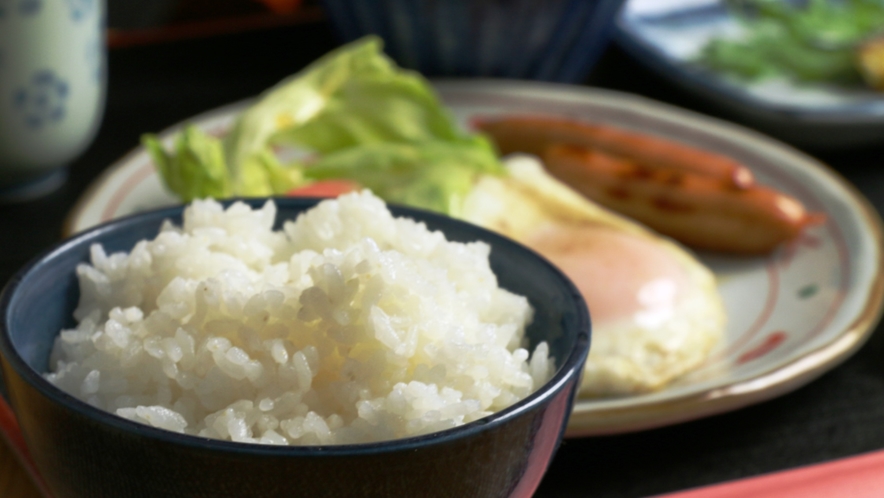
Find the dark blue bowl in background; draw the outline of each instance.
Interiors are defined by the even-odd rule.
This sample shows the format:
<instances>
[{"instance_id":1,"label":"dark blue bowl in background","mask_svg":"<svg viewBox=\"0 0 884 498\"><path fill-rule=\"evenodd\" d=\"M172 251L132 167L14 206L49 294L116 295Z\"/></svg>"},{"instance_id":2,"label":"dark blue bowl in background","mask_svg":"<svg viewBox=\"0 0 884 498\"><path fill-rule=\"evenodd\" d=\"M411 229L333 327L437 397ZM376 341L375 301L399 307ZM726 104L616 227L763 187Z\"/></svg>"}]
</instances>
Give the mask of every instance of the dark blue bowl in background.
<instances>
[{"instance_id":1,"label":"dark blue bowl in background","mask_svg":"<svg viewBox=\"0 0 884 498\"><path fill-rule=\"evenodd\" d=\"M229 442L173 433L133 422L95 408L56 388L43 378L52 344L60 329L74 326L72 314L79 298L75 266L88 260L89 246L101 242L108 253L131 249L138 240L154 237L165 218L180 224L182 207L134 215L93 228L64 241L30 263L10 280L0 297L0 359L7 397L15 412L31 455L54 498L83 497L189 497L398 496L409 497L530 496L538 485L562 437L589 348L590 324L585 302L570 281L546 260L515 242L465 222L420 210L392 207L394 215L414 218L458 241L483 240L491 245L491 265L503 287L528 298L535 310L535 318L527 333L531 347L545 339L558 368L552 379L529 397L506 409L472 423L430 435L363 445L284 447ZM277 199L278 225L316 204L316 199ZM249 200L254 207L264 201Z\"/></svg>"},{"instance_id":2,"label":"dark blue bowl in background","mask_svg":"<svg viewBox=\"0 0 884 498\"><path fill-rule=\"evenodd\" d=\"M609 42L616 15L624 1L620 0L322 0L332 24L345 43L369 34L376 34L384 40L386 52L401 66L417 70L427 76L469 76L540 80L565 83L579 83L584 80Z\"/></svg>"}]
</instances>

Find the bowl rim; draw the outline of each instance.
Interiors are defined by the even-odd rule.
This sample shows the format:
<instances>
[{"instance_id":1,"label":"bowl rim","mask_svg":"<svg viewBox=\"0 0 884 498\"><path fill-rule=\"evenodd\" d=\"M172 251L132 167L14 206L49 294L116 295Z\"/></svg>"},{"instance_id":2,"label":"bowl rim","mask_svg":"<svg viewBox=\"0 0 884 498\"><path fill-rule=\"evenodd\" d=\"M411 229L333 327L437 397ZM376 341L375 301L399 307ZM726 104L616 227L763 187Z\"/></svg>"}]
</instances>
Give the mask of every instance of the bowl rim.
<instances>
[{"instance_id":1,"label":"bowl rim","mask_svg":"<svg viewBox=\"0 0 884 498\"><path fill-rule=\"evenodd\" d=\"M28 276L46 262L77 246L93 243L106 233L121 231L131 224L155 222L182 216L185 204L142 212L108 221L59 241L33 258L11 277L0 293L0 366L5 363L32 388L58 405L96 423L106 424L109 428L136 436L149 438L158 442L200 450L214 450L231 454L296 457L302 456L347 457L416 449L466 438L490 428L498 427L554 399L568 383L575 381L575 392L589 351L591 328L589 311L579 291L570 279L543 256L515 241L468 222L423 209L388 203L389 210L397 217L409 217L419 222L430 220L443 224L452 224L474 240L481 240L511 247L528 257L536 259L564 285L574 304L577 319L574 346L547 382L517 403L472 422L441 431L411 437L365 443L328 445L276 445L230 441L174 432L133 421L90 405L52 384L39 372L28 365L12 344L8 324L11 306L15 305L19 289ZM258 198L236 198L220 201L225 208L236 202L244 202L254 208L272 200L276 205L298 210L298 215L325 199L320 198L262 197ZM4 399L17 411L0 368L0 403ZM573 402L572 393L559 436L564 433Z\"/></svg>"}]
</instances>

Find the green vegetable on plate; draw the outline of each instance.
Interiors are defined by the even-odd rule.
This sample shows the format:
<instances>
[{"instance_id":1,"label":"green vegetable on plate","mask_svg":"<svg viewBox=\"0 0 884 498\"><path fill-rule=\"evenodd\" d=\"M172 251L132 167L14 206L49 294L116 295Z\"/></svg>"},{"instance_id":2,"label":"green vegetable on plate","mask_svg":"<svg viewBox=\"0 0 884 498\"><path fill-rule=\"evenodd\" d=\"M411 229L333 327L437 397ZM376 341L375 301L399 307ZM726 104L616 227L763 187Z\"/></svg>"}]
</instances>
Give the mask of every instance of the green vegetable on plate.
<instances>
[{"instance_id":1,"label":"green vegetable on plate","mask_svg":"<svg viewBox=\"0 0 884 498\"><path fill-rule=\"evenodd\" d=\"M718 38L712 40L706 45L697 59L698 63L711 69L752 81L775 77L784 77L797 82L824 82L853 85L862 83L861 69L856 55L862 44L879 33L884 27L884 0L808 0L804 2L787 2L780 0L733 0L728 3L745 28L745 36L738 39Z\"/></svg>"},{"instance_id":2,"label":"green vegetable on plate","mask_svg":"<svg viewBox=\"0 0 884 498\"><path fill-rule=\"evenodd\" d=\"M166 185L186 202L195 198L279 195L321 179L351 179L389 201L403 203L454 215L479 174L502 174L503 170L492 145L485 137L460 130L427 81L417 73L399 68L383 54L380 39L369 36L333 51L266 92L239 116L231 131L222 138L213 137L190 125L176 138L170 151L154 135L145 135L142 140ZM280 159L279 149L299 151L291 162Z\"/></svg>"}]
</instances>

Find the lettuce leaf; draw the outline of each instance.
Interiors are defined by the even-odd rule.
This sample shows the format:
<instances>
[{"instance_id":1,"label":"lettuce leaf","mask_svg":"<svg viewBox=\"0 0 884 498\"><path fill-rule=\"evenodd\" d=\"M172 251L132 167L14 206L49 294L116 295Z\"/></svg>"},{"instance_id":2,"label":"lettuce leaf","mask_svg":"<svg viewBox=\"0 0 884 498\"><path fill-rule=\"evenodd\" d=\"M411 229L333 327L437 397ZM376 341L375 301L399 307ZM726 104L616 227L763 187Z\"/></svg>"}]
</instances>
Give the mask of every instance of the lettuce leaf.
<instances>
[{"instance_id":1,"label":"lettuce leaf","mask_svg":"<svg viewBox=\"0 0 884 498\"><path fill-rule=\"evenodd\" d=\"M496 167L498 163L494 149L483 139L477 137L476 141L455 144L441 141L423 142L416 144L388 142L348 148L325 155L317 162L304 169L305 177L314 180L323 180L343 178L352 180L371 190L377 195L388 201L446 213L455 216L459 214L463 199L475 183L478 176L484 173L497 173Z\"/></svg>"},{"instance_id":2,"label":"lettuce leaf","mask_svg":"<svg viewBox=\"0 0 884 498\"><path fill-rule=\"evenodd\" d=\"M459 129L426 80L420 74L399 68L383 54L380 38L367 37L337 49L262 94L257 101L240 115L230 133L220 141L188 127L171 153L164 152L155 136L147 135L143 139L168 187L185 201L198 197L260 196L279 194L315 180L339 178L357 181L388 201L408 204L453 214L479 174L500 174L504 171L489 141ZM273 150L281 147L299 150L302 160L282 165Z\"/></svg>"},{"instance_id":3,"label":"lettuce leaf","mask_svg":"<svg viewBox=\"0 0 884 498\"><path fill-rule=\"evenodd\" d=\"M142 136L142 142L152 159L160 175L168 187L186 202L199 197L229 197L234 193L226 168L222 146L219 140L192 126L188 126L175 138L172 152L167 152L163 145L155 135L146 135Z\"/></svg>"},{"instance_id":4,"label":"lettuce leaf","mask_svg":"<svg viewBox=\"0 0 884 498\"><path fill-rule=\"evenodd\" d=\"M303 183L303 175L299 169L283 167L271 150L263 150L250 157L239 168L239 183L235 185L228 169L221 140L206 133L194 126L189 125L174 139L172 152L167 152L157 137L149 134L142 137L142 141L166 185L185 202L204 197L223 198L234 196L268 196L281 194Z\"/></svg>"}]
</instances>

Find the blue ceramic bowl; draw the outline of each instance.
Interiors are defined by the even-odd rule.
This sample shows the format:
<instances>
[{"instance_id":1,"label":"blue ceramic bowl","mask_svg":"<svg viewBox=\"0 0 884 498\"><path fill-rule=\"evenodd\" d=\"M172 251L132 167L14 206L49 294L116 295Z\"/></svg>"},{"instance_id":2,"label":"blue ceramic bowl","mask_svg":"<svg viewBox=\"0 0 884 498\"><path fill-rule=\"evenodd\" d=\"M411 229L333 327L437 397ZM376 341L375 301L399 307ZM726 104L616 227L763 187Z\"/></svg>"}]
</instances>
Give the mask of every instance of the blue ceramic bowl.
<instances>
[{"instance_id":1,"label":"blue ceramic bowl","mask_svg":"<svg viewBox=\"0 0 884 498\"><path fill-rule=\"evenodd\" d=\"M615 17L624 0L384 0L323 0L324 7L334 27L343 41L348 42L369 34L376 34L384 40L386 52L404 67L415 69L428 76L474 76L540 80L567 83L578 83L583 81L609 41Z\"/></svg>"},{"instance_id":2,"label":"blue ceramic bowl","mask_svg":"<svg viewBox=\"0 0 884 498\"><path fill-rule=\"evenodd\" d=\"M484 240L492 246L491 264L502 286L527 297L537 312L527 333L532 347L540 341L547 341L558 368L552 379L529 397L506 409L472 423L431 435L363 445L281 447L220 441L168 432L127 420L95 408L63 392L43 378L53 340L60 330L74 325L72 314L79 296L75 265L88 260L89 245L100 242L108 252L131 249L137 240L155 237L164 218L181 223L181 206L142 214L107 223L66 240L28 265L9 282L0 297L0 352L7 399L16 413L28 448L46 483L56 497L167 497L388 496L419 497L530 496L535 490L561 440L589 346L589 314L578 291L561 272L533 252L505 238L469 224L424 211L393 207L394 215L412 217L458 241ZM278 220L291 219L318 202L314 199L277 199Z\"/></svg>"}]
</instances>

